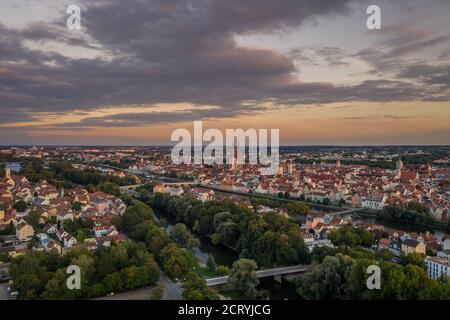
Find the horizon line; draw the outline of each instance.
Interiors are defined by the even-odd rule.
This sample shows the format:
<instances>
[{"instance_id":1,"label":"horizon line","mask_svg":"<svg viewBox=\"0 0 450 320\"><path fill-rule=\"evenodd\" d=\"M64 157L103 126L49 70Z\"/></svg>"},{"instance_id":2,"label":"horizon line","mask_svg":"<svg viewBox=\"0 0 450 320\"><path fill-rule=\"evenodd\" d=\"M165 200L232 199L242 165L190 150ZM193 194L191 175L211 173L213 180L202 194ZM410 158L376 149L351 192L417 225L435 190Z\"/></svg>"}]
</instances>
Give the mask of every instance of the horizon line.
<instances>
[{"instance_id":1,"label":"horizon line","mask_svg":"<svg viewBox=\"0 0 450 320\"><path fill-rule=\"evenodd\" d=\"M297 145L291 144L284 145L280 145L279 147L450 147L450 144L301 144ZM81 144L0 144L0 148L11 147L173 147L176 145L161 145L157 144L151 145L138 145L128 144L130 145L96 144L87 145ZM221 146L226 148L226 145Z\"/></svg>"}]
</instances>

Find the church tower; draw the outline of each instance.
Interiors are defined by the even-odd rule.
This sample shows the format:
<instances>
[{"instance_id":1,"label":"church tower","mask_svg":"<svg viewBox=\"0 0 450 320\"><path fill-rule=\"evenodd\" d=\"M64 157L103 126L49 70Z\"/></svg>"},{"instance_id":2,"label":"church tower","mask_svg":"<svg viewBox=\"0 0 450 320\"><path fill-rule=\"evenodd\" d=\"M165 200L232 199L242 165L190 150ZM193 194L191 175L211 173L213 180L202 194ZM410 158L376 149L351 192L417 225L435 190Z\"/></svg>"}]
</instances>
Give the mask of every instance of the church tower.
<instances>
[{"instance_id":1,"label":"church tower","mask_svg":"<svg viewBox=\"0 0 450 320\"><path fill-rule=\"evenodd\" d=\"M5 171L5 177L8 179L12 178L11 177L11 173L10 168L6 168Z\"/></svg>"},{"instance_id":2,"label":"church tower","mask_svg":"<svg viewBox=\"0 0 450 320\"><path fill-rule=\"evenodd\" d=\"M286 163L287 165L287 173L291 175L293 174L293 161L290 159L288 159Z\"/></svg>"},{"instance_id":3,"label":"church tower","mask_svg":"<svg viewBox=\"0 0 450 320\"><path fill-rule=\"evenodd\" d=\"M403 168L403 163L401 159L402 158L399 158L396 163L396 171L398 171L398 172L402 170Z\"/></svg>"},{"instance_id":4,"label":"church tower","mask_svg":"<svg viewBox=\"0 0 450 320\"><path fill-rule=\"evenodd\" d=\"M238 160L237 148L235 145L233 149L231 168L232 171L237 171L239 163Z\"/></svg>"}]
</instances>

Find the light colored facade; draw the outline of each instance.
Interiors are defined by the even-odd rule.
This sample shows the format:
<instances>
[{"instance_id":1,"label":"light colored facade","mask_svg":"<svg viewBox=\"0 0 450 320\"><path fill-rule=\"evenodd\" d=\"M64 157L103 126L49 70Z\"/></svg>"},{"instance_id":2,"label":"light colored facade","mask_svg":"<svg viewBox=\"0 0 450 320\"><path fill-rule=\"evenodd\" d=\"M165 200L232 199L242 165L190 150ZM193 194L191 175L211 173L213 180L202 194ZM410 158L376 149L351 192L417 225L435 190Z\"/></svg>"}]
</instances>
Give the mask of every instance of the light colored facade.
<instances>
[{"instance_id":1,"label":"light colored facade","mask_svg":"<svg viewBox=\"0 0 450 320\"><path fill-rule=\"evenodd\" d=\"M428 256L425 260L427 268L428 276L433 279L439 279L442 277L446 277L450 276L449 259L441 257Z\"/></svg>"},{"instance_id":2,"label":"light colored facade","mask_svg":"<svg viewBox=\"0 0 450 320\"><path fill-rule=\"evenodd\" d=\"M386 205L386 201L387 197L384 195L381 196L375 197L369 197L365 199L361 202L362 207L378 210L380 210Z\"/></svg>"},{"instance_id":3,"label":"light colored facade","mask_svg":"<svg viewBox=\"0 0 450 320\"><path fill-rule=\"evenodd\" d=\"M406 254L416 253L425 254L426 250L426 247L424 243L413 240L408 239L402 242L402 252L404 252Z\"/></svg>"},{"instance_id":4,"label":"light colored facade","mask_svg":"<svg viewBox=\"0 0 450 320\"><path fill-rule=\"evenodd\" d=\"M443 250L450 250L450 237L448 236L444 236L443 241Z\"/></svg>"},{"instance_id":5,"label":"light colored facade","mask_svg":"<svg viewBox=\"0 0 450 320\"><path fill-rule=\"evenodd\" d=\"M29 224L25 222L21 222L21 223L17 225L16 230L16 237L19 241L23 241L28 239L34 236L34 231L33 227Z\"/></svg>"}]
</instances>

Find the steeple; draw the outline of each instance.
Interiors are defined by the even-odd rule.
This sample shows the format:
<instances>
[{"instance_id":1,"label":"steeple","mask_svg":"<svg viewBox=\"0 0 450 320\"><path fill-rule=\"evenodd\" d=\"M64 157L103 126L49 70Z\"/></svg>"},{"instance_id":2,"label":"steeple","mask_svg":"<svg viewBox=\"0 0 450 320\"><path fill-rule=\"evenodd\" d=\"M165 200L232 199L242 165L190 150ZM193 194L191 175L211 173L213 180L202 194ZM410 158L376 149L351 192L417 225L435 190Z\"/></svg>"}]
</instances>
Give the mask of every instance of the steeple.
<instances>
[{"instance_id":1,"label":"steeple","mask_svg":"<svg viewBox=\"0 0 450 320\"><path fill-rule=\"evenodd\" d=\"M5 177L8 179L12 178L11 177L11 173L10 168L5 168Z\"/></svg>"},{"instance_id":2,"label":"steeple","mask_svg":"<svg viewBox=\"0 0 450 320\"><path fill-rule=\"evenodd\" d=\"M233 148L232 153L231 170L233 171L237 171L239 163L238 158L238 152L236 144Z\"/></svg>"},{"instance_id":3,"label":"steeple","mask_svg":"<svg viewBox=\"0 0 450 320\"><path fill-rule=\"evenodd\" d=\"M401 171L403 168L403 163L401 159L402 158L399 158L396 163L396 169L397 171Z\"/></svg>"}]
</instances>

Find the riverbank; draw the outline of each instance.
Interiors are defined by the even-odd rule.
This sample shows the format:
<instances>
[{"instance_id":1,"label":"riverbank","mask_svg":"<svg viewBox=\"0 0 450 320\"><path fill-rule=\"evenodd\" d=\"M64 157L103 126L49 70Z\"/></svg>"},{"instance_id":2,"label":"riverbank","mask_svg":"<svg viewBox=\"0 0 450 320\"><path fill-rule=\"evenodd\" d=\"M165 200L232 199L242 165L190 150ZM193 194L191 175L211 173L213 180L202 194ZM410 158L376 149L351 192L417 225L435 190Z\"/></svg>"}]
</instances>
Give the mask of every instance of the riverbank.
<instances>
[{"instance_id":1,"label":"riverbank","mask_svg":"<svg viewBox=\"0 0 450 320\"><path fill-rule=\"evenodd\" d=\"M446 228L441 225L438 220L436 225L423 225L408 221L403 221L381 217L379 217L376 210L367 209L363 211L359 211L352 214L352 219L356 221L361 221L367 223L376 224L406 232L424 232L428 231L434 234L440 239L445 233Z\"/></svg>"},{"instance_id":2,"label":"riverbank","mask_svg":"<svg viewBox=\"0 0 450 320\"><path fill-rule=\"evenodd\" d=\"M194 271L199 275L205 278L209 277L218 276L218 275L204 267L209 255L212 255L217 265L224 265L230 268L232 267L233 263L239 259L238 253L230 248L222 245L223 244L214 245L208 237L199 237L200 242L200 246L191 251L192 255L197 259L198 263ZM277 300L290 299L302 299L296 292L295 285L287 281L282 281L281 285L272 278L265 278L260 280L260 284L257 289L267 292L269 299ZM177 222L174 216L164 210L154 208L154 213L157 219L164 218L166 225L164 228L168 233ZM219 291L220 295L227 299L241 299L239 294L231 292L223 292Z\"/></svg>"},{"instance_id":3,"label":"riverbank","mask_svg":"<svg viewBox=\"0 0 450 320\"><path fill-rule=\"evenodd\" d=\"M313 209L318 209L326 211L334 210L335 211L341 211L346 209L341 207L330 205L326 205L313 202L298 200L294 199L282 198L276 196L272 196L256 193L251 193L228 190L203 184L197 184L197 187L211 190L219 192L234 194L251 198L251 197L264 199L287 203L296 202L300 202L308 205Z\"/></svg>"}]
</instances>

